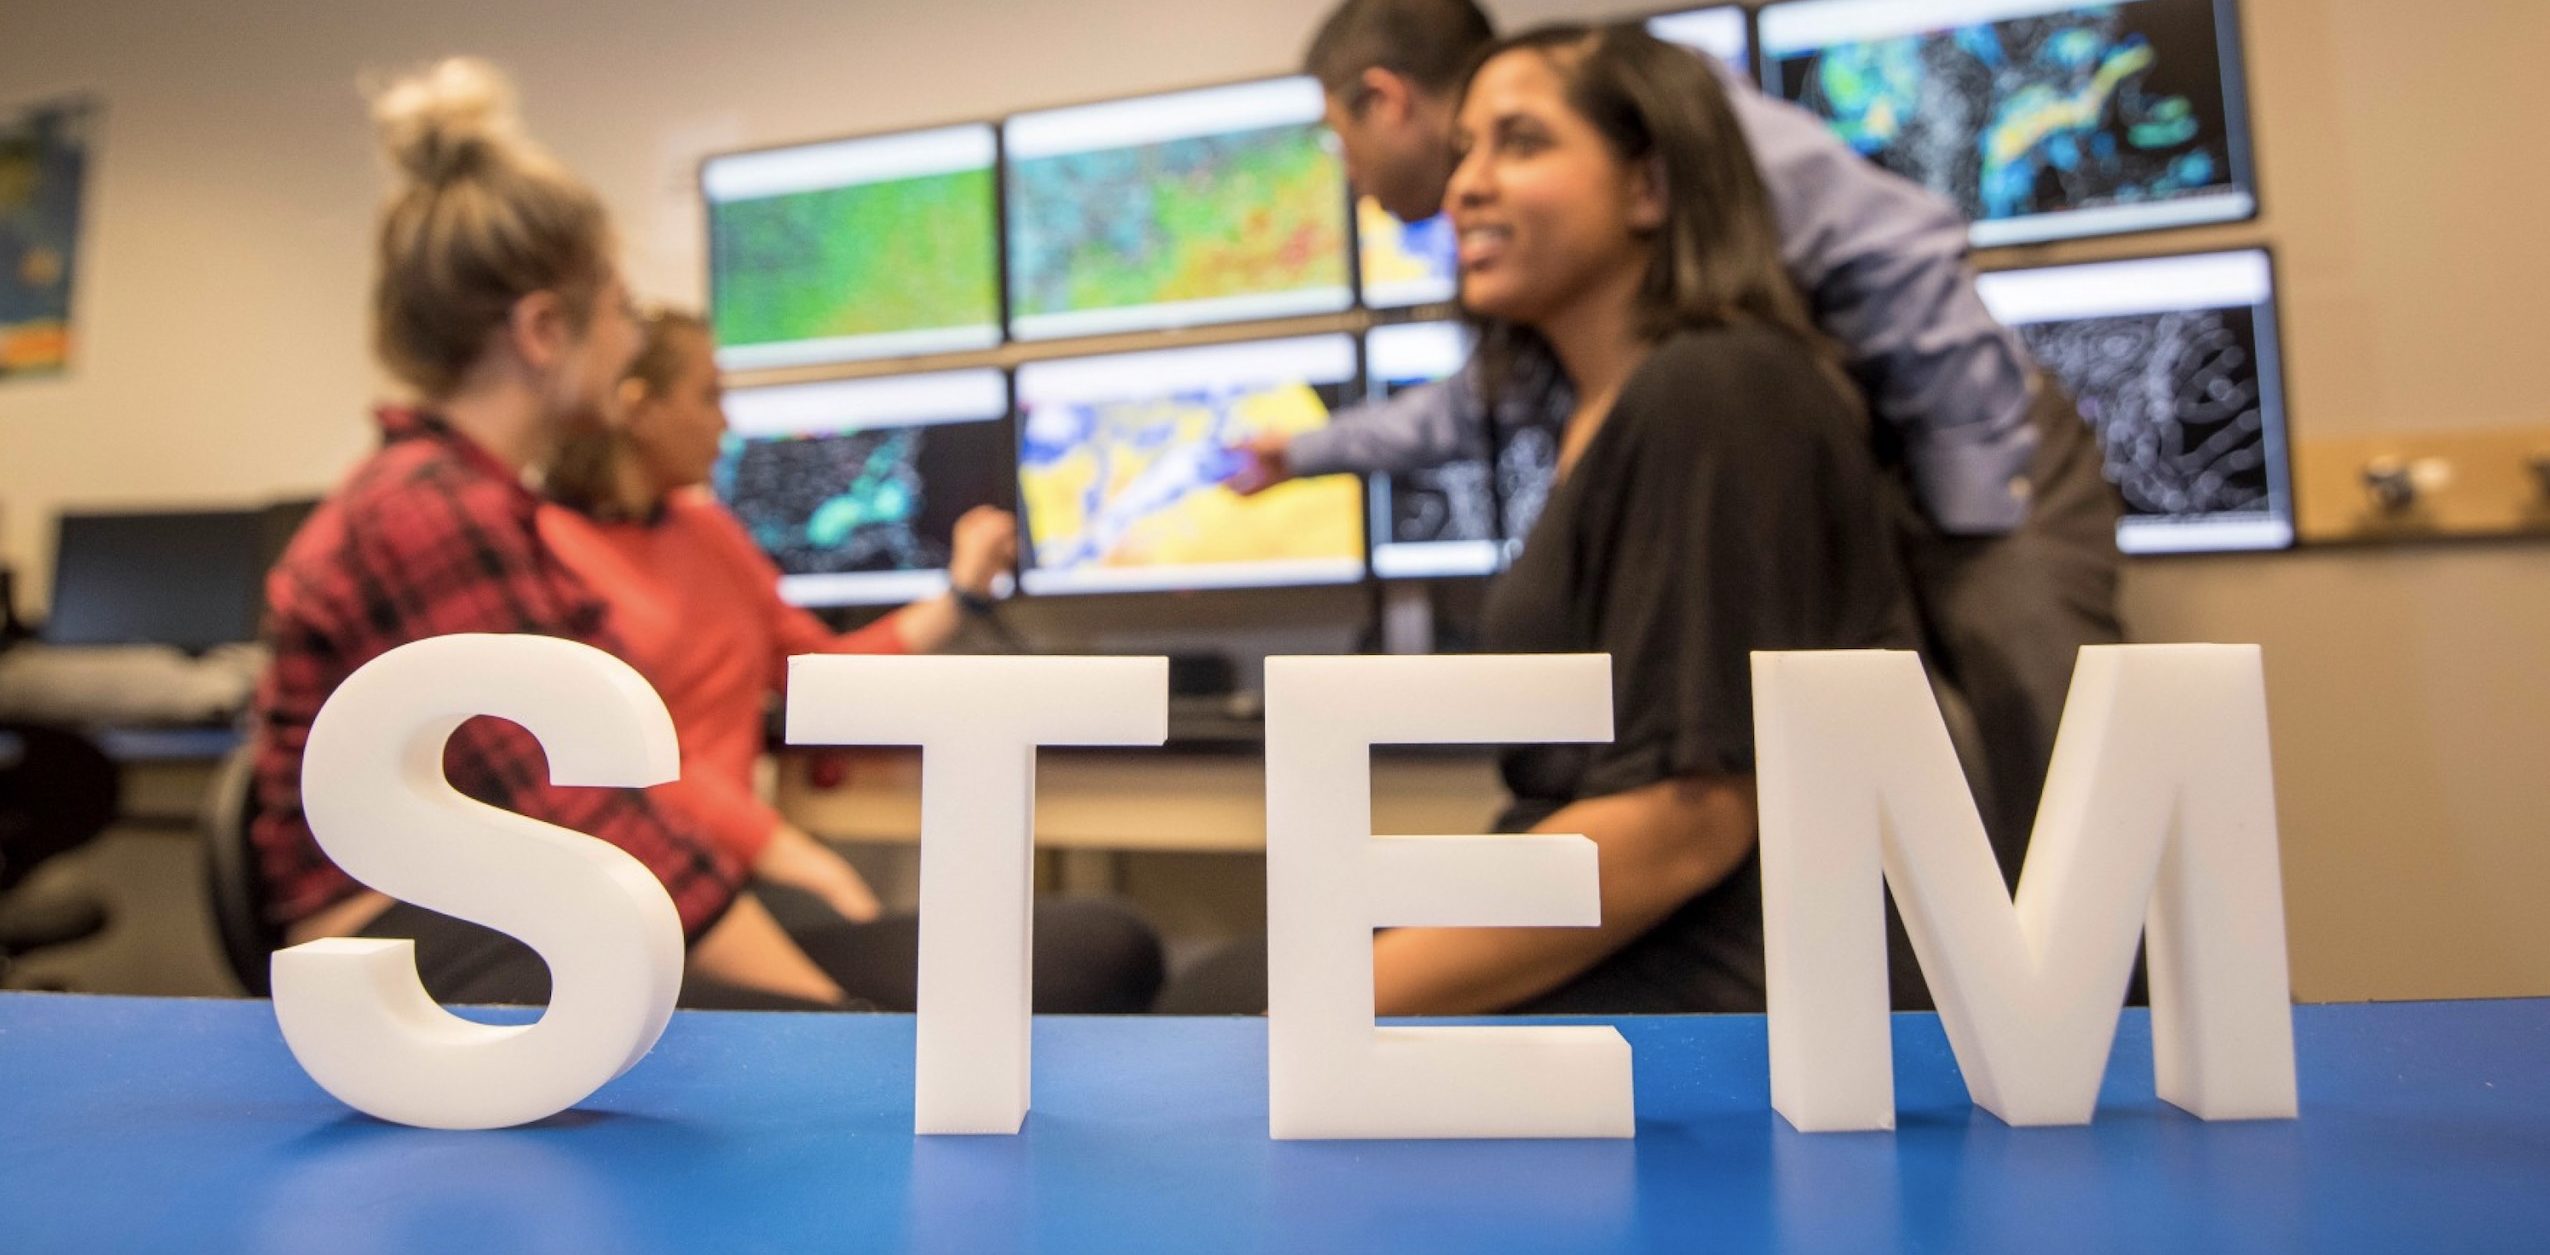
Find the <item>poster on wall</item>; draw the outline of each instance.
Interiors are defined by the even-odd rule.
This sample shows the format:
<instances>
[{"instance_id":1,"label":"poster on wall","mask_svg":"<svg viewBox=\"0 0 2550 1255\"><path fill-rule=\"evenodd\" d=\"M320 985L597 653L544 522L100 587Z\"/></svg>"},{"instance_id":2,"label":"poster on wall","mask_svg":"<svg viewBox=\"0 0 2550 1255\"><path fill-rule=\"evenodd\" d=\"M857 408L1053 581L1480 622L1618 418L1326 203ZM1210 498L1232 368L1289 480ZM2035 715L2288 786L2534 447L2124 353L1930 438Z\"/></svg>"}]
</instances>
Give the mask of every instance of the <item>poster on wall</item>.
<instances>
[{"instance_id":1,"label":"poster on wall","mask_svg":"<svg viewBox=\"0 0 2550 1255\"><path fill-rule=\"evenodd\" d=\"M91 101L58 101L0 118L0 378L59 373L67 367L72 341L71 310L82 191L98 107Z\"/></svg>"}]
</instances>

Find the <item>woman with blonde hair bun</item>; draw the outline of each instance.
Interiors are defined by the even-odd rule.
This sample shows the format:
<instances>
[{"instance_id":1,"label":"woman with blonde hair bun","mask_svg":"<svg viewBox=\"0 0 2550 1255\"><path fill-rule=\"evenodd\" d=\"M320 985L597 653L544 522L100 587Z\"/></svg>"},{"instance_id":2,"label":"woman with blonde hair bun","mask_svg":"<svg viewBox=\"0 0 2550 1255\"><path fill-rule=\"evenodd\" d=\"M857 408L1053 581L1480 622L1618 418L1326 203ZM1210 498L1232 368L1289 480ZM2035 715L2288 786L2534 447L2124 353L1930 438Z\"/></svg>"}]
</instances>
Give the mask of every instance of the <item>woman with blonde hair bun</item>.
<instances>
[{"instance_id":1,"label":"woman with blonde hair bun","mask_svg":"<svg viewBox=\"0 0 2550 1255\"><path fill-rule=\"evenodd\" d=\"M375 353L418 400L378 411L383 445L357 465L297 534L267 584L273 659L255 701L256 803L252 827L269 923L289 942L344 935L413 938L426 989L445 1001L540 1002L549 992L546 965L513 938L368 891L331 863L312 838L300 802L301 757L316 711L349 674L385 651L416 639L466 631L562 636L619 653L605 605L550 551L537 530L538 501L523 482L573 433L617 422L617 390L641 346L641 331L615 263L610 219L597 196L522 132L507 80L484 61L449 59L389 85L373 98L373 117L397 182L380 220L373 301ZM450 737L444 770L455 787L486 802L606 840L641 861L671 895L690 942L685 1005L824 1007L849 1003L840 983L785 934L758 901L738 892L744 868L705 834L637 790L552 787L539 746L519 725L479 718Z\"/></svg>"}]
</instances>

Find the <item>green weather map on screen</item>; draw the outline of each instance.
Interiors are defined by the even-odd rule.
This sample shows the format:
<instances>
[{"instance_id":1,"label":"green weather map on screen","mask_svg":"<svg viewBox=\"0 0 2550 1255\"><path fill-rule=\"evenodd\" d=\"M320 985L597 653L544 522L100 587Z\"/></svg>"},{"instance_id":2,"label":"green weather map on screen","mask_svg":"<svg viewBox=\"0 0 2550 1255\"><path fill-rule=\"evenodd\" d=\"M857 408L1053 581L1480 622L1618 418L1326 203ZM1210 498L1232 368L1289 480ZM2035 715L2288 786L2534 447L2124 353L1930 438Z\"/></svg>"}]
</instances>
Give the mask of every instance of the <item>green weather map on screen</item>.
<instances>
[{"instance_id":1,"label":"green weather map on screen","mask_svg":"<svg viewBox=\"0 0 2550 1255\"><path fill-rule=\"evenodd\" d=\"M712 274L712 321L725 367L752 368L987 347L998 340L997 228L990 128L966 127L719 158L706 167Z\"/></svg>"},{"instance_id":2,"label":"green weather map on screen","mask_svg":"<svg viewBox=\"0 0 2550 1255\"><path fill-rule=\"evenodd\" d=\"M1007 176L1012 332L1024 338L1132 330L1343 309L1349 302L1347 195L1342 162L1320 118L1319 89L1305 80L1278 80L1022 116L1009 123Z\"/></svg>"}]
</instances>

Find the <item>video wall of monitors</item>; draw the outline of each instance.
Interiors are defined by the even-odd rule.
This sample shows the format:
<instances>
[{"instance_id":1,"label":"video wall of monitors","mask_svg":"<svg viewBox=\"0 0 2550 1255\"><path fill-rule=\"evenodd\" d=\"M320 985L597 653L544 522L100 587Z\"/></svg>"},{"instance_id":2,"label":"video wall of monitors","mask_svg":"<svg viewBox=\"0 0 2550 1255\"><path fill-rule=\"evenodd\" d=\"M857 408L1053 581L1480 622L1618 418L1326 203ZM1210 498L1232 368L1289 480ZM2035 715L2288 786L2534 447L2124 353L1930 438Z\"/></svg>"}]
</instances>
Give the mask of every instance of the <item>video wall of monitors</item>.
<instances>
[{"instance_id":1,"label":"video wall of monitors","mask_svg":"<svg viewBox=\"0 0 2550 1255\"><path fill-rule=\"evenodd\" d=\"M1950 200L1967 216L1973 243L1983 247L2246 219L2257 212L2236 16L2227 0L1785 0L1757 13L1763 84L1769 92L1818 114L1855 150Z\"/></svg>"},{"instance_id":2,"label":"video wall of monitors","mask_svg":"<svg viewBox=\"0 0 2550 1255\"><path fill-rule=\"evenodd\" d=\"M1014 507L1012 411L1006 376L999 370L979 369L903 376L735 389L724 398L730 430L712 481L715 491L781 571L780 592L791 603L814 606L898 604L943 591L956 518L976 506Z\"/></svg>"},{"instance_id":3,"label":"video wall of monitors","mask_svg":"<svg viewBox=\"0 0 2550 1255\"><path fill-rule=\"evenodd\" d=\"M1030 593L1076 593L1340 583L1362 579L1367 555L1361 484L1346 475L1297 480L1245 498L1225 486L1232 447L1255 435L1315 430L1355 394L1358 373L1354 339L1344 333L1025 363L1017 369L1018 449L1015 462L1023 525L1021 586Z\"/></svg>"},{"instance_id":4,"label":"video wall of monitors","mask_svg":"<svg viewBox=\"0 0 2550 1255\"><path fill-rule=\"evenodd\" d=\"M1532 526L1555 474L1556 431L1493 425L1482 454L1423 472L1301 481L1245 498L1221 486L1247 436L1320 427L1341 409L1447 379L1469 358L1462 325L1384 312L1368 330L1101 354L1060 341L1293 317L1428 307L1456 299L1455 241L1443 217L1405 224L1350 189L1316 81L1294 76L1023 113L1004 120L731 154L705 162L712 324L727 371L811 368L1038 343L1016 366L736 388L716 489L783 571L783 594L805 605L895 604L943 589L952 521L975 504L1009 505L1021 513L1020 587L1033 594L1124 592L1486 576L1500 570ZM2257 211L2234 0L1776 0L1760 8L1708 4L1640 18L1656 37L1694 49L1820 117L1860 154L1941 194L1967 214L1980 247L2244 219ZM2295 539L2271 265L2262 250L1996 272L1980 279L1985 300L2078 399L2130 508L2118 540L2128 553L2285 548Z\"/></svg>"},{"instance_id":5,"label":"video wall of monitors","mask_svg":"<svg viewBox=\"0 0 2550 1255\"><path fill-rule=\"evenodd\" d=\"M990 125L972 125L714 157L703 165L701 179L709 226L710 312L721 367L732 370L809 365L992 347L1001 339L995 136Z\"/></svg>"},{"instance_id":6,"label":"video wall of monitors","mask_svg":"<svg viewBox=\"0 0 2550 1255\"><path fill-rule=\"evenodd\" d=\"M2272 264L2262 249L1996 272L1979 278L1980 291L1995 316L2015 329L2041 364L2063 383L2099 436L2109 477L2122 492L2128 511L2119 526L2119 547L2128 554L2282 549L2295 541L2294 515Z\"/></svg>"},{"instance_id":7,"label":"video wall of monitors","mask_svg":"<svg viewBox=\"0 0 2550 1255\"><path fill-rule=\"evenodd\" d=\"M1323 95L1315 80L1294 77L1017 115L1002 124L1011 333L1028 340L1334 312L1350 307L1348 191L1336 139L1323 123Z\"/></svg>"}]
</instances>

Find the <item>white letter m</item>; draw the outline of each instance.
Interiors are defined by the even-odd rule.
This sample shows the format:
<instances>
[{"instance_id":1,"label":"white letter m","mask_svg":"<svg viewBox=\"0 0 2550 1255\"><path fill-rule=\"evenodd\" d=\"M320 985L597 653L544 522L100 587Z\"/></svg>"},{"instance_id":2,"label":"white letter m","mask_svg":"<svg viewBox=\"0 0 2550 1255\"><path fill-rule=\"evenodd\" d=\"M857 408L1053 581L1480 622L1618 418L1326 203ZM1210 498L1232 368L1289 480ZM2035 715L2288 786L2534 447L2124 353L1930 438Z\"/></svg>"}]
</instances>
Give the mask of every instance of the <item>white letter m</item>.
<instances>
[{"instance_id":1,"label":"white letter m","mask_svg":"<svg viewBox=\"0 0 2550 1255\"><path fill-rule=\"evenodd\" d=\"M1894 1112L1881 878L1892 890L1972 1099L2012 1125L2085 1124L2093 1112L2140 935L2148 946L2152 1041L2158 1096L2206 1120L2292 1117L2298 1101L2262 670L2256 646L2098 646L2081 650L2016 899L2005 890L1917 655L1906 652L1765 652L1753 656L1773 1106L1801 1131L1893 1128Z\"/></svg>"}]
</instances>

